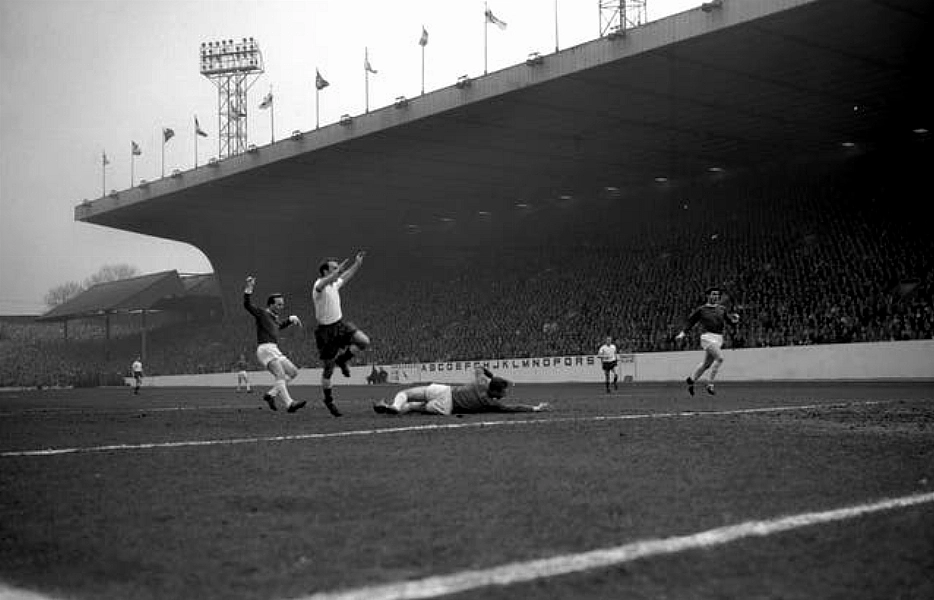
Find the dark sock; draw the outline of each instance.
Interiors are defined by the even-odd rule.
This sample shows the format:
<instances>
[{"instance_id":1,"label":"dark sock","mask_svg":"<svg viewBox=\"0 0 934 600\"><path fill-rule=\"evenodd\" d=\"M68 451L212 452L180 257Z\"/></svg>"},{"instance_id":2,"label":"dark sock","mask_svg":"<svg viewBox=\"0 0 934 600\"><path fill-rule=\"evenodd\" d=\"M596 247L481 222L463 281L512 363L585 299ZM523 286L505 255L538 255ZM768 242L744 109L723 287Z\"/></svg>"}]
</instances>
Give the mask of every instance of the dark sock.
<instances>
[{"instance_id":1,"label":"dark sock","mask_svg":"<svg viewBox=\"0 0 934 600\"><path fill-rule=\"evenodd\" d=\"M332 390L331 388L324 388L324 393L325 401L329 402L333 401Z\"/></svg>"},{"instance_id":2,"label":"dark sock","mask_svg":"<svg viewBox=\"0 0 934 600\"><path fill-rule=\"evenodd\" d=\"M353 352L349 349L347 349L336 358L336 362L339 364L344 364L350 361L354 356Z\"/></svg>"}]
</instances>

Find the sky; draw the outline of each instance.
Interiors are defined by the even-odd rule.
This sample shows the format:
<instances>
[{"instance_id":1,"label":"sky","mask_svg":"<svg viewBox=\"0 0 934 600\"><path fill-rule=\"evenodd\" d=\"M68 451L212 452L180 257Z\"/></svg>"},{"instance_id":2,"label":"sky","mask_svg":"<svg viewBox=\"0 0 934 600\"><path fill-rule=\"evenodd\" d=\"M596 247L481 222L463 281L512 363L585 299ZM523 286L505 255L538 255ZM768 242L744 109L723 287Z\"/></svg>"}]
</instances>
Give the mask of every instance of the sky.
<instances>
[{"instance_id":1,"label":"sky","mask_svg":"<svg viewBox=\"0 0 934 600\"><path fill-rule=\"evenodd\" d=\"M429 33L424 51L424 90L428 92L452 85L463 74L473 78L523 62L532 51L545 55L598 38L603 22L599 0L488 0L487 6L507 28L488 26L484 53L484 2L480 0L143 0L0 0L0 315L40 314L49 309L42 300L50 289L68 282L82 282L105 265L129 264L143 274L174 269L182 273L211 273L208 257L190 245L79 222L74 219L74 206L112 189L123 190L142 179L155 180L177 168L185 171L218 155L217 122L218 90L214 83L199 73L201 42L254 37L263 56L264 73L252 81L248 96L249 142L261 147L271 142L274 119L276 141L296 130L306 131L337 122L342 114L356 115L392 104L397 96L416 97L422 89L422 27ZM702 0L644 0L646 22L699 6ZM194 116L210 137L199 139L195 156ZM314 86L316 69L331 84L317 94ZM163 165L162 127L172 127L176 135L165 144ZM273 110L259 110L258 104L272 90ZM130 142L138 143L143 153L131 161ZM363 67L365 52L375 73L367 78ZM103 169L102 152L110 161Z\"/></svg>"}]
</instances>

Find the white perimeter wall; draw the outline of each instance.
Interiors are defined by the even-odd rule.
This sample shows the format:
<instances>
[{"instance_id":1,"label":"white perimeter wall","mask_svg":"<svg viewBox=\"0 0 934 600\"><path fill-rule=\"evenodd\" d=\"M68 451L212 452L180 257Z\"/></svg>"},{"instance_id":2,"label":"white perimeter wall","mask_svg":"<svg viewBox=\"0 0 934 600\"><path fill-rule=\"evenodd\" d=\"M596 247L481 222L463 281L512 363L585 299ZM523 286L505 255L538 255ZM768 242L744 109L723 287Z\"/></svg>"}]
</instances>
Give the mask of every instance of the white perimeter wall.
<instances>
[{"instance_id":1,"label":"white perimeter wall","mask_svg":"<svg viewBox=\"0 0 934 600\"><path fill-rule=\"evenodd\" d=\"M911 341L726 350L724 363L718 376L718 381L825 380L934 379L934 340ZM390 375L390 382L407 385L427 381L457 383L470 380L474 364L482 364L499 375L520 383L589 382L602 380L602 372L596 356L559 356L530 359L509 359L486 361L427 363L382 366ZM703 356L700 350L624 355L619 366L620 377L631 376L635 382L681 381L693 371ZM235 372L197 375L154 376L145 378L145 386L206 386L227 387L237 385ZM351 367L352 378L345 378L337 371L331 380L336 385L363 385L371 371L371 365ZM301 369L296 385L318 385L321 375L321 368ZM271 383L271 375L264 371L251 371L253 385L264 386Z\"/></svg>"}]
</instances>

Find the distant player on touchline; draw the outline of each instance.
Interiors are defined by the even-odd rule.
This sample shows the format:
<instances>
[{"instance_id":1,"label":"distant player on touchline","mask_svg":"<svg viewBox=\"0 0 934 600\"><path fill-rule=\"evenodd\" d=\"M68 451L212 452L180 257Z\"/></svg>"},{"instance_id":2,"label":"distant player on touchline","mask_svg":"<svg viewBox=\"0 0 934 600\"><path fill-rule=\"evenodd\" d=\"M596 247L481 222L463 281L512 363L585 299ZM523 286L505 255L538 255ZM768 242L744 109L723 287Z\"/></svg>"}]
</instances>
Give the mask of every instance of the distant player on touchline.
<instances>
[{"instance_id":1,"label":"distant player on touchline","mask_svg":"<svg viewBox=\"0 0 934 600\"><path fill-rule=\"evenodd\" d=\"M599 347L597 355L601 362L602 369L604 374L606 392L610 393L610 375L612 372L612 384L614 389L618 389L618 379L617 366L618 362L617 349L611 336L606 336L604 344Z\"/></svg>"},{"instance_id":2,"label":"distant player on touchline","mask_svg":"<svg viewBox=\"0 0 934 600\"><path fill-rule=\"evenodd\" d=\"M236 392L240 392L242 388L248 393L253 392L247 371L248 364L243 354L240 355L235 365L235 369L237 373L237 381Z\"/></svg>"}]
</instances>

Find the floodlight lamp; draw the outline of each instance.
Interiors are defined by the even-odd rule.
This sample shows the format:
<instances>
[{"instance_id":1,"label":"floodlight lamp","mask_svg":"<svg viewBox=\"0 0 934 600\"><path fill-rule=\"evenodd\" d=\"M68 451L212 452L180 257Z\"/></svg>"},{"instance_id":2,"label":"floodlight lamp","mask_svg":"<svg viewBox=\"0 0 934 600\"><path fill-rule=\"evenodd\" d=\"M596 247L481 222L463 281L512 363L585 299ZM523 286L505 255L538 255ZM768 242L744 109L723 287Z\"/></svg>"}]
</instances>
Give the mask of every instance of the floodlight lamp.
<instances>
[{"instance_id":1,"label":"floodlight lamp","mask_svg":"<svg viewBox=\"0 0 934 600\"><path fill-rule=\"evenodd\" d=\"M257 153L258 149L256 145L254 144L249 144L247 148L247 152L250 153Z\"/></svg>"},{"instance_id":2,"label":"floodlight lamp","mask_svg":"<svg viewBox=\"0 0 934 600\"><path fill-rule=\"evenodd\" d=\"M149 183L146 179L140 179L139 183L139 187L144 188L148 187Z\"/></svg>"},{"instance_id":3,"label":"floodlight lamp","mask_svg":"<svg viewBox=\"0 0 934 600\"><path fill-rule=\"evenodd\" d=\"M400 96L396 97L395 102L394 104L396 108L402 108L407 106L408 102L407 98L403 95L404 96Z\"/></svg>"},{"instance_id":4,"label":"floodlight lamp","mask_svg":"<svg viewBox=\"0 0 934 600\"><path fill-rule=\"evenodd\" d=\"M343 114L340 118L339 123L342 125L347 126L351 124L352 122L352 117L348 114Z\"/></svg>"},{"instance_id":5,"label":"floodlight lamp","mask_svg":"<svg viewBox=\"0 0 934 600\"><path fill-rule=\"evenodd\" d=\"M176 168L172 171L171 176L173 178L179 178L183 175L181 170Z\"/></svg>"},{"instance_id":6,"label":"floodlight lamp","mask_svg":"<svg viewBox=\"0 0 934 600\"><path fill-rule=\"evenodd\" d=\"M118 197L118 193L116 189L112 189L110 192L109 196L114 197L114 198Z\"/></svg>"},{"instance_id":7,"label":"floodlight lamp","mask_svg":"<svg viewBox=\"0 0 934 600\"><path fill-rule=\"evenodd\" d=\"M295 140L299 140L303 138L303 134L300 130L296 129L295 131L294 129L291 135L291 139Z\"/></svg>"},{"instance_id":8,"label":"floodlight lamp","mask_svg":"<svg viewBox=\"0 0 934 600\"><path fill-rule=\"evenodd\" d=\"M462 89L471 86L471 80L469 76L465 74L459 77L456 83L456 87Z\"/></svg>"},{"instance_id":9,"label":"floodlight lamp","mask_svg":"<svg viewBox=\"0 0 934 600\"><path fill-rule=\"evenodd\" d=\"M625 29L620 26L616 26L610 30L606 37L609 40L616 40L625 37L626 33Z\"/></svg>"},{"instance_id":10,"label":"floodlight lamp","mask_svg":"<svg viewBox=\"0 0 934 600\"><path fill-rule=\"evenodd\" d=\"M712 12L714 9L718 9L722 8L723 0L709 0L711 1L704 2L701 6L702 11L708 13Z\"/></svg>"},{"instance_id":11,"label":"floodlight lamp","mask_svg":"<svg viewBox=\"0 0 934 600\"><path fill-rule=\"evenodd\" d=\"M217 167L219 164L218 159L215 157L211 157L208 162L208 166L213 167Z\"/></svg>"},{"instance_id":12,"label":"floodlight lamp","mask_svg":"<svg viewBox=\"0 0 934 600\"><path fill-rule=\"evenodd\" d=\"M527 56L526 64L531 66L536 65L542 64L544 62L544 58L540 54L539 52L532 52Z\"/></svg>"}]
</instances>

